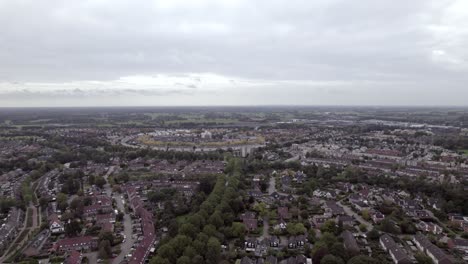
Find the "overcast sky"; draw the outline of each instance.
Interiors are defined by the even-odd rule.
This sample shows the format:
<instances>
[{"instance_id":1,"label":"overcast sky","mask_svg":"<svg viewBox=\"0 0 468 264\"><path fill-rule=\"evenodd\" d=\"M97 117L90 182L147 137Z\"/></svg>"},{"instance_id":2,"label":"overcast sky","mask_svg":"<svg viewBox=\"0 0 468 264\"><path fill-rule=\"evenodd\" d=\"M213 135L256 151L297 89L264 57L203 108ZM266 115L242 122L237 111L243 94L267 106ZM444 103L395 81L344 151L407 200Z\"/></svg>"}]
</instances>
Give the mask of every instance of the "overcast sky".
<instances>
[{"instance_id":1,"label":"overcast sky","mask_svg":"<svg viewBox=\"0 0 468 264\"><path fill-rule=\"evenodd\" d=\"M78 0L0 0L0 106L49 106L220 105L468 105L468 0L358 0L287 0L185 0Z\"/></svg>"}]
</instances>

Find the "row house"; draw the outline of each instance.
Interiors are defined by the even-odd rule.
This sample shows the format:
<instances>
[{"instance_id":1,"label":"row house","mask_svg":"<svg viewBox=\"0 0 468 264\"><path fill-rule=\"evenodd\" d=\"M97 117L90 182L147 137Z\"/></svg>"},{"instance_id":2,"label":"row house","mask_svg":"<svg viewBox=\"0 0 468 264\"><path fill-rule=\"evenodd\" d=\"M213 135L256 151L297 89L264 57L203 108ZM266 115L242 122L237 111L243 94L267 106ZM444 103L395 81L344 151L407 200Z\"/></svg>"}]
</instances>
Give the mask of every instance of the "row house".
<instances>
[{"instance_id":1,"label":"row house","mask_svg":"<svg viewBox=\"0 0 468 264\"><path fill-rule=\"evenodd\" d=\"M4 224L0 228L0 255L10 246L13 241L17 236L21 227L22 227L24 218L24 212L21 210L14 207L10 209L10 211Z\"/></svg>"},{"instance_id":2,"label":"row house","mask_svg":"<svg viewBox=\"0 0 468 264\"><path fill-rule=\"evenodd\" d=\"M430 242L425 236L421 234L418 234L414 236L413 241L415 243L419 250L420 250L429 256L435 264L452 264L453 262L451 258L441 249Z\"/></svg>"},{"instance_id":3,"label":"row house","mask_svg":"<svg viewBox=\"0 0 468 264\"><path fill-rule=\"evenodd\" d=\"M442 227L436 224L431 222L426 222L422 221L417 224L417 228L422 231L425 232L431 233L437 235L442 233L443 231Z\"/></svg>"},{"instance_id":4,"label":"row house","mask_svg":"<svg viewBox=\"0 0 468 264\"><path fill-rule=\"evenodd\" d=\"M300 235L296 236L293 236L289 237L288 242L288 248L292 249L295 248L301 248L306 244L307 240L305 236L306 235Z\"/></svg>"},{"instance_id":5,"label":"row house","mask_svg":"<svg viewBox=\"0 0 468 264\"><path fill-rule=\"evenodd\" d=\"M392 237L391 237L387 234L385 234L380 237L379 242L381 246L384 250L388 252L392 259L395 264L411 264L412 262L410 258L404 249L396 244Z\"/></svg>"},{"instance_id":6,"label":"row house","mask_svg":"<svg viewBox=\"0 0 468 264\"><path fill-rule=\"evenodd\" d=\"M77 251L92 251L97 249L98 245L98 241L96 238L89 236L82 236L84 237L80 237L68 238L62 239L56 242L53 247L52 250L60 254L62 254L66 252Z\"/></svg>"},{"instance_id":7,"label":"row house","mask_svg":"<svg viewBox=\"0 0 468 264\"><path fill-rule=\"evenodd\" d=\"M447 244L449 248L454 249L456 249L461 251L468 252L468 239L450 239Z\"/></svg>"},{"instance_id":8,"label":"row house","mask_svg":"<svg viewBox=\"0 0 468 264\"><path fill-rule=\"evenodd\" d=\"M358 255L360 251L359 247L356 240L354 236L350 231L346 230L341 234L341 235L343 239L343 244L345 249L352 255Z\"/></svg>"}]
</instances>

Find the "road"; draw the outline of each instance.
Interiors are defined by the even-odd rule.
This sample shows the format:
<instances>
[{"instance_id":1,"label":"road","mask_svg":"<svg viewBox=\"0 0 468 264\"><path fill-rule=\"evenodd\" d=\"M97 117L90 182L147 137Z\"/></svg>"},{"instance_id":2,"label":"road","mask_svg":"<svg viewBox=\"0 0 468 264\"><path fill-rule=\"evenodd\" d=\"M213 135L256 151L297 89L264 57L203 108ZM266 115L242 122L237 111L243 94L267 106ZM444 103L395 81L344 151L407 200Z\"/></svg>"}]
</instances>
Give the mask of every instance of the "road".
<instances>
[{"instance_id":1,"label":"road","mask_svg":"<svg viewBox=\"0 0 468 264\"><path fill-rule=\"evenodd\" d=\"M121 195L116 194L114 198L116 202L117 209L125 214L123 222L124 226L124 234L126 237L125 242L120 245L121 253L117 257L113 259L112 263L121 263L124 259L124 257L130 253L131 249L135 242L132 236L132 221L129 214L125 213L125 208L123 199ZM103 186L108 196L111 196L112 192L112 189L109 183L107 183ZM115 171L115 166L111 166L104 177L107 181L109 176ZM94 263L93 261L89 263Z\"/></svg>"},{"instance_id":2,"label":"road","mask_svg":"<svg viewBox=\"0 0 468 264\"><path fill-rule=\"evenodd\" d=\"M10 244L8 248L4 251L4 255L0 257L0 263L3 263L4 260L8 259L11 255L15 253L17 249L23 247L30 239L31 234L33 233L35 229L39 228L41 219L41 216L39 215L39 221L38 219L38 215L40 212L38 208L40 208L34 205L32 201L30 201L28 207L26 208L24 220L23 225L18 232L18 237L24 230L28 229L28 235L24 236L24 238L20 241L16 241L17 237L14 242ZM28 210L31 209L32 215L32 224L29 228L27 225L28 215ZM37 190L33 190L33 195L37 197L35 191ZM16 247L14 248L16 249L11 252L9 251L13 248L11 247ZM35 183L31 183L31 187L33 184ZM10 254L6 253L10 252Z\"/></svg>"},{"instance_id":3,"label":"road","mask_svg":"<svg viewBox=\"0 0 468 264\"><path fill-rule=\"evenodd\" d=\"M276 192L276 178L273 176L270 177L268 192L270 196L272 193Z\"/></svg>"},{"instance_id":4,"label":"road","mask_svg":"<svg viewBox=\"0 0 468 264\"><path fill-rule=\"evenodd\" d=\"M260 235L260 240L262 240L266 238L270 237L268 230L269 228L269 222L268 217L265 216L263 222L263 231L261 237Z\"/></svg>"},{"instance_id":5,"label":"road","mask_svg":"<svg viewBox=\"0 0 468 264\"><path fill-rule=\"evenodd\" d=\"M295 156L294 156L284 161L287 162L291 162L296 161L300 159L300 156L299 155Z\"/></svg>"},{"instance_id":6,"label":"road","mask_svg":"<svg viewBox=\"0 0 468 264\"><path fill-rule=\"evenodd\" d=\"M350 207L341 203L341 201L338 201L337 204L343 208L346 214L350 215L348 216L353 216L360 224L364 224L370 232L371 228L372 230L373 225L369 222L364 219L359 215L353 211Z\"/></svg>"}]
</instances>

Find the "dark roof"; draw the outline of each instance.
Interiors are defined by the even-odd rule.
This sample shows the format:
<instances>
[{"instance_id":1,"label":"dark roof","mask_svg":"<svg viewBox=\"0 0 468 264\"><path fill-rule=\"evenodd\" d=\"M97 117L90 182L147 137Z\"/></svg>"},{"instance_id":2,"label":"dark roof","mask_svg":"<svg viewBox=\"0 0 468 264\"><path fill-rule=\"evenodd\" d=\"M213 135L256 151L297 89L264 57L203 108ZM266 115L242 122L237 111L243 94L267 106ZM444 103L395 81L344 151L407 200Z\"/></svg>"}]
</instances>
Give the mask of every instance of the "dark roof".
<instances>
[{"instance_id":1,"label":"dark roof","mask_svg":"<svg viewBox=\"0 0 468 264\"><path fill-rule=\"evenodd\" d=\"M277 264L278 262L276 257L272 256L268 256L266 259L266 262L269 264Z\"/></svg>"},{"instance_id":2,"label":"dark roof","mask_svg":"<svg viewBox=\"0 0 468 264\"><path fill-rule=\"evenodd\" d=\"M398 262L399 263L411 263L409 256L407 254L402 248L398 247L394 247L389 249L390 252Z\"/></svg>"},{"instance_id":3,"label":"dark roof","mask_svg":"<svg viewBox=\"0 0 468 264\"><path fill-rule=\"evenodd\" d=\"M255 262L251 259L249 257L245 256L246 257L242 258L240 263L243 264L255 264Z\"/></svg>"},{"instance_id":4,"label":"dark roof","mask_svg":"<svg viewBox=\"0 0 468 264\"><path fill-rule=\"evenodd\" d=\"M424 249L425 250L431 253L438 261L438 263L452 263L452 262L449 256L445 254L445 252L441 249L433 244L423 235L419 233L420 234L415 235L414 240L418 242Z\"/></svg>"},{"instance_id":5,"label":"dark roof","mask_svg":"<svg viewBox=\"0 0 468 264\"><path fill-rule=\"evenodd\" d=\"M347 250L352 251L359 252L359 247L356 240L351 232L347 230L345 230L342 234L344 245L344 246Z\"/></svg>"},{"instance_id":6,"label":"dark roof","mask_svg":"<svg viewBox=\"0 0 468 264\"><path fill-rule=\"evenodd\" d=\"M383 245L384 243L385 248L388 248L386 249L397 247L397 246L394 240L387 234L385 234L380 237L380 240Z\"/></svg>"}]
</instances>

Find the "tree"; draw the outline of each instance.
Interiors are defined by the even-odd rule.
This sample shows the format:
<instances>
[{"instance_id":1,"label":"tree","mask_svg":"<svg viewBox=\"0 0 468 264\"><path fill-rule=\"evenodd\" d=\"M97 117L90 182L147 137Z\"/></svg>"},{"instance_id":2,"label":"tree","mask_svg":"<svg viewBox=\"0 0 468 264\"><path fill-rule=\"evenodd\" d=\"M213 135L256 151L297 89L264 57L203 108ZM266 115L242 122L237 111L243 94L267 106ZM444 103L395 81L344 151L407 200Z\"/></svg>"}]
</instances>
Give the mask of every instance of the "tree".
<instances>
[{"instance_id":1,"label":"tree","mask_svg":"<svg viewBox=\"0 0 468 264\"><path fill-rule=\"evenodd\" d=\"M237 222L233 222L231 228L231 234L233 237L242 238L244 237L245 231L245 225L241 223Z\"/></svg>"},{"instance_id":2,"label":"tree","mask_svg":"<svg viewBox=\"0 0 468 264\"><path fill-rule=\"evenodd\" d=\"M203 264L205 263L203 257L200 255L196 255L193 259L193 264Z\"/></svg>"},{"instance_id":3,"label":"tree","mask_svg":"<svg viewBox=\"0 0 468 264\"><path fill-rule=\"evenodd\" d=\"M72 220L65 224L65 231L66 235L71 237L76 236L81 232L82 228L79 222Z\"/></svg>"},{"instance_id":4,"label":"tree","mask_svg":"<svg viewBox=\"0 0 468 264\"><path fill-rule=\"evenodd\" d=\"M15 200L11 198L4 197L0 197L0 212L3 213L7 213L11 207L15 206L17 204Z\"/></svg>"},{"instance_id":5,"label":"tree","mask_svg":"<svg viewBox=\"0 0 468 264\"><path fill-rule=\"evenodd\" d=\"M90 175L89 177L88 175L88 182L90 185L94 185L95 183L95 176L94 175Z\"/></svg>"},{"instance_id":6,"label":"tree","mask_svg":"<svg viewBox=\"0 0 468 264\"><path fill-rule=\"evenodd\" d=\"M184 225L183 223L179 229L179 233L183 235L185 235L194 239L198 232L198 229L193 225L189 223L184 223Z\"/></svg>"},{"instance_id":7,"label":"tree","mask_svg":"<svg viewBox=\"0 0 468 264\"><path fill-rule=\"evenodd\" d=\"M331 220L327 220L322 226L320 229L322 231L320 232L327 233L325 232L335 234L337 231L337 227L335 221Z\"/></svg>"},{"instance_id":8,"label":"tree","mask_svg":"<svg viewBox=\"0 0 468 264\"><path fill-rule=\"evenodd\" d=\"M322 258L328 254L328 252L327 248L322 246L320 247L318 247L314 246L314 251L312 256L313 262L314 263L321 263Z\"/></svg>"},{"instance_id":9,"label":"tree","mask_svg":"<svg viewBox=\"0 0 468 264\"><path fill-rule=\"evenodd\" d=\"M108 240L104 240L99 243L99 257L104 259L108 259L112 254L112 251L110 242Z\"/></svg>"},{"instance_id":10,"label":"tree","mask_svg":"<svg viewBox=\"0 0 468 264\"><path fill-rule=\"evenodd\" d=\"M171 264L169 260L161 257L159 256L155 256L155 257L151 259L150 264Z\"/></svg>"},{"instance_id":11,"label":"tree","mask_svg":"<svg viewBox=\"0 0 468 264\"><path fill-rule=\"evenodd\" d=\"M122 212L118 212L118 214L116 216L116 221L122 222L124 218L124 213Z\"/></svg>"},{"instance_id":12,"label":"tree","mask_svg":"<svg viewBox=\"0 0 468 264\"><path fill-rule=\"evenodd\" d=\"M217 229L223 226L224 224L224 222L220 212L217 209L210 217L208 221L210 224L214 225Z\"/></svg>"},{"instance_id":13,"label":"tree","mask_svg":"<svg viewBox=\"0 0 468 264\"><path fill-rule=\"evenodd\" d=\"M320 264L344 264L344 262L341 258L334 256L330 254L329 254L327 255L326 255L321 259Z\"/></svg>"},{"instance_id":14,"label":"tree","mask_svg":"<svg viewBox=\"0 0 468 264\"><path fill-rule=\"evenodd\" d=\"M369 210L365 209L361 211L362 218L366 220L367 221L369 221L371 219L370 215Z\"/></svg>"},{"instance_id":15,"label":"tree","mask_svg":"<svg viewBox=\"0 0 468 264\"><path fill-rule=\"evenodd\" d=\"M46 208L46 207L48 204L49 200L47 198L43 197L42 196L39 200L39 203L42 208Z\"/></svg>"},{"instance_id":16,"label":"tree","mask_svg":"<svg viewBox=\"0 0 468 264\"><path fill-rule=\"evenodd\" d=\"M176 261L177 256L176 256L174 248L168 243L163 245L158 249L158 254L161 258L169 260L172 263Z\"/></svg>"},{"instance_id":17,"label":"tree","mask_svg":"<svg viewBox=\"0 0 468 264\"><path fill-rule=\"evenodd\" d=\"M57 196L57 206L61 211L65 211L68 206L67 195L63 193L59 193Z\"/></svg>"},{"instance_id":18,"label":"tree","mask_svg":"<svg viewBox=\"0 0 468 264\"><path fill-rule=\"evenodd\" d=\"M177 264L190 264L192 263L190 258L186 256L182 256L177 259Z\"/></svg>"},{"instance_id":19,"label":"tree","mask_svg":"<svg viewBox=\"0 0 468 264\"><path fill-rule=\"evenodd\" d=\"M433 264L433 263L432 259L428 256L420 252L419 252L415 254L415 258L418 264Z\"/></svg>"},{"instance_id":20,"label":"tree","mask_svg":"<svg viewBox=\"0 0 468 264\"><path fill-rule=\"evenodd\" d=\"M314 229L312 228L311 227L308 231L308 240L310 243L314 243L316 239L316 233Z\"/></svg>"},{"instance_id":21,"label":"tree","mask_svg":"<svg viewBox=\"0 0 468 264\"><path fill-rule=\"evenodd\" d=\"M348 264L379 264L380 262L373 258L368 256L363 255L359 255L350 259L347 263Z\"/></svg>"},{"instance_id":22,"label":"tree","mask_svg":"<svg viewBox=\"0 0 468 264\"><path fill-rule=\"evenodd\" d=\"M106 180L103 178L105 177L99 176L97 177L96 177L95 181L95 185L99 187L101 189L103 188L106 183Z\"/></svg>"},{"instance_id":23,"label":"tree","mask_svg":"<svg viewBox=\"0 0 468 264\"><path fill-rule=\"evenodd\" d=\"M99 237L99 241L101 241L101 242L105 240L109 241L111 245L114 243L114 236L112 232L108 231L102 231L101 233L100 231Z\"/></svg>"},{"instance_id":24,"label":"tree","mask_svg":"<svg viewBox=\"0 0 468 264\"><path fill-rule=\"evenodd\" d=\"M399 228L388 218L388 217L381 221L380 226L380 230L382 230L384 232L395 234L400 234L401 232Z\"/></svg>"},{"instance_id":25,"label":"tree","mask_svg":"<svg viewBox=\"0 0 468 264\"><path fill-rule=\"evenodd\" d=\"M206 263L211 264L218 264L221 254L221 245L219 241L215 237L211 237L208 241L205 256Z\"/></svg>"},{"instance_id":26,"label":"tree","mask_svg":"<svg viewBox=\"0 0 468 264\"><path fill-rule=\"evenodd\" d=\"M253 210L258 212L261 217L264 217L267 213L267 207L265 203L261 202L257 204L253 207Z\"/></svg>"},{"instance_id":27,"label":"tree","mask_svg":"<svg viewBox=\"0 0 468 264\"><path fill-rule=\"evenodd\" d=\"M80 216L83 212L84 206L84 202L82 198L80 197L76 197L78 198L73 199L70 204L70 209L76 211Z\"/></svg>"},{"instance_id":28,"label":"tree","mask_svg":"<svg viewBox=\"0 0 468 264\"><path fill-rule=\"evenodd\" d=\"M175 253L177 256L181 256L183 254L184 250L187 246L191 245L192 240L188 237L183 235L177 235L170 243L174 249Z\"/></svg>"},{"instance_id":29,"label":"tree","mask_svg":"<svg viewBox=\"0 0 468 264\"><path fill-rule=\"evenodd\" d=\"M329 250L329 254L333 255L334 256L339 257L344 260L345 260L349 258L348 253L341 242L337 242L332 245L332 246Z\"/></svg>"},{"instance_id":30,"label":"tree","mask_svg":"<svg viewBox=\"0 0 468 264\"><path fill-rule=\"evenodd\" d=\"M187 246L184 250L184 251L183 255L189 257L191 259L195 257L196 254L197 256L197 251L191 246Z\"/></svg>"},{"instance_id":31,"label":"tree","mask_svg":"<svg viewBox=\"0 0 468 264\"><path fill-rule=\"evenodd\" d=\"M331 233L325 232L327 233L323 233L319 240L315 243L314 248L314 249L317 248L323 247L327 249L327 251L338 241L336 237Z\"/></svg>"},{"instance_id":32,"label":"tree","mask_svg":"<svg viewBox=\"0 0 468 264\"><path fill-rule=\"evenodd\" d=\"M372 230L367 233L368 238L372 240L378 240L380 236L379 232L374 227Z\"/></svg>"},{"instance_id":33,"label":"tree","mask_svg":"<svg viewBox=\"0 0 468 264\"><path fill-rule=\"evenodd\" d=\"M306 229L302 223L288 223L286 229L289 234L295 236L300 234L304 234L306 233Z\"/></svg>"},{"instance_id":34,"label":"tree","mask_svg":"<svg viewBox=\"0 0 468 264\"><path fill-rule=\"evenodd\" d=\"M365 224L361 223L359 226L360 231L365 232L367 231L367 226Z\"/></svg>"}]
</instances>

